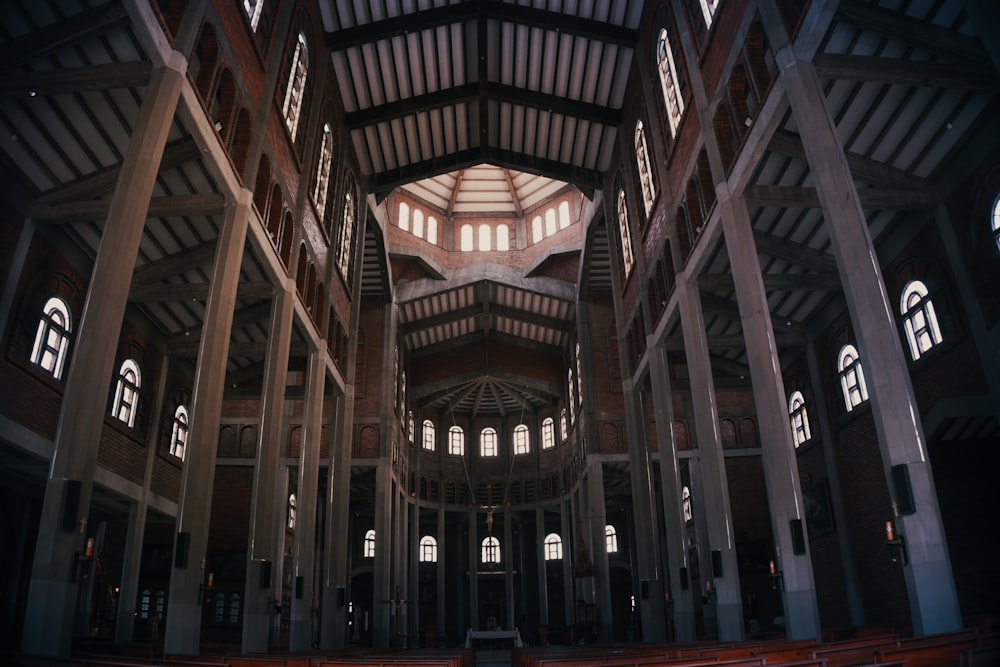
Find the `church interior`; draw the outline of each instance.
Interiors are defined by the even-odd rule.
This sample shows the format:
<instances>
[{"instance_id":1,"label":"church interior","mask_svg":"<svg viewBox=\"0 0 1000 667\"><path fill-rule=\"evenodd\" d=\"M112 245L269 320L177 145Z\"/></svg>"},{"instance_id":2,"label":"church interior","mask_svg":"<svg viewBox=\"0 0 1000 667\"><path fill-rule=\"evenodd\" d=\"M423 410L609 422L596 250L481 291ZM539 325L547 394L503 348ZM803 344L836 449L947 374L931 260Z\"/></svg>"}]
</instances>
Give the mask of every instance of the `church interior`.
<instances>
[{"instance_id":1,"label":"church interior","mask_svg":"<svg viewBox=\"0 0 1000 667\"><path fill-rule=\"evenodd\" d=\"M1000 445L1000 4L982 0L8 0L0 3L0 525L0 653L13 665L174 665L221 656L231 665L470 665L492 650L514 665L693 664L733 657L735 665L805 664L990 665L1000 664L1000 578L993 448Z\"/></svg>"}]
</instances>

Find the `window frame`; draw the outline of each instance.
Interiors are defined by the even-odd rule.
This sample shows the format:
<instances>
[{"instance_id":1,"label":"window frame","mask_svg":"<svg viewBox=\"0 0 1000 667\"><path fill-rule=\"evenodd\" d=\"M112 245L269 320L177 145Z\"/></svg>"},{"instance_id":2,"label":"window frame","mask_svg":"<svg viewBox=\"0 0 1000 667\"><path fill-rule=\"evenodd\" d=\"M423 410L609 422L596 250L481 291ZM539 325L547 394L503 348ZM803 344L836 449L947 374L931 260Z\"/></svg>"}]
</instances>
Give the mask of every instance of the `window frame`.
<instances>
[{"instance_id":1,"label":"window frame","mask_svg":"<svg viewBox=\"0 0 1000 667\"><path fill-rule=\"evenodd\" d=\"M432 452L436 451L436 427L430 419L425 419L422 423L422 440L421 442L422 448L426 451Z\"/></svg>"},{"instance_id":2,"label":"window frame","mask_svg":"<svg viewBox=\"0 0 1000 667\"><path fill-rule=\"evenodd\" d=\"M111 415L119 421L124 423L130 428L134 428L140 395L141 385L141 373L137 361L132 358L127 358L122 363L119 369L116 381L116 388Z\"/></svg>"},{"instance_id":3,"label":"window frame","mask_svg":"<svg viewBox=\"0 0 1000 667\"><path fill-rule=\"evenodd\" d=\"M788 407L793 440L793 445L797 448L809 441L812 437L809 423L808 412L803 394L800 390L795 390L790 394Z\"/></svg>"},{"instance_id":4,"label":"window frame","mask_svg":"<svg viewBox=\"0 0 1000 667\"><path fill-rule=\"evenodd\" d=\"M546 535L543 542L543 553L545 562L563 559L563 548L561 536L557 533L553 532Z\"/></svg>"},{"instance_id":5,"label":"window frame","mask_svg":"<svg viewBox=\"0 0 1000 667\"><path fill-rule=\"evenodd\" d=\"M869 399L863 368L857 348L852 344L848 343L843 346L838 355L838 373L845 403L846 412L851 412Z\"/></svg>"},{"instance_id":6,"label":"window frame","mask_svg":"<svg viewBox=\"0 0 1000 667\"><path fill-rule=\"evenodd\" d=\"M169 453L173 456L183 461L185 460L190 425L188 408L183 404L178 404L174 412Z\"/></svg>"},{"instance_id":7,"label":"window frame","mask_svg":"<svg viewBox=\"0 0 1000 667\"><path fill-rule=\"evenodd\" d=\"M459 425L454 425L449 428L448 435L448 454L456 456L465 456L465 437L464 430Z\"/></svg>"},{"instance_id":8,"label":"window frame","mask_svg":"<svg viewBox=\"0 0 1000 667\"><path fill-rule=\"evenodd\" d=\"M656 189L655 176L648 148L643 120L637 119L635 129L634 144L638 174L639 186L643 201L646 221L649 220L656 197Z\"/></svg>"},{"instance_id":9,"label":"window frame","mask_svg":"<svg viewBox=\"0 0 1000 667\"><path fill-rule=\"evenodd\" d=\"M541 450L553 449L556 446L555 437L555 421L553 417L549 416L542 421L541 430Z\"/></svg>"},{"instance_id":10,"label":"window frame","mask_svg":"<svg viewBox=\"0 0 1000 667\"><path fill-rule=\"evenodd\" d=\"M54 379L61 380L68 352L70 334L72 333L72 319L68 304L60 296L54 295L48 298L42 309L42 315L40 316L30 357L30 362L52 375ZM56 322L56 315L63 319Z\"/></svg>"},{"instance_id":11,"label":"window frame","mask_svg":"<svg viewBox=\"0 0 1000 667\"><path fill-rule=\"evenodd\" d=\"M499 455L498 434L496 429L492 427L484 427L480 432L480 456L483 458L497 458Z\"/></svg>"},{"instance_id":12,"label":"window frame","mask_svg":"<svg viewBox=\"0 0 1000 667\"><path fill-rule=\"evenodd\" d=\"M492 535L488 535L481 543L481 562L484 564L501 564L501 559L500 544L499 539Z\"/></svg>"},{"instance_id":13,"label":"window frame","mask_svg":"<svg viewBox=\"0 0 1000 667\"><path fill-rule=\"evenodd\" d=\"M665 26L658 32L656 51L656 67L660 81L661 88L671 139L676 138L679 126L685 111L683 95L680 88L680 82L677 72L677 67L669 32Z\"/></svg>"},{"instance_id":14,"label":"window frame","mask_svg":"<svg viewBox=\"0 0 1000 667\"><path fill-rule=\"evenodd\" d=\"M903 319L903 327L909 347L912 360L916 361L932 349L943 342L943 337L930 293L925 283L917 279L909 281L903 288L900 298L900 313Z\"/></svg>"},{"instance_id":15,"label":"window frame","mask_svg":"<svg viewBox=\"0 0 1000 667\"><path fill-rule=\"evenodd\" d=\"M530 454L530 434L527 425L521 423L516 426L513 431L513 451L515 456L518 456Z\"/></svg>"},{"instance_id":16,"label":"window frame","mask_svg":"<svg viewBox=\"0 0 1000 667\"><path fill-rule=\"evenodd\" d=\"M419 542L419 546L418 561L422 563L437 563L438 559L438 547L436 539L430 535L424 535Z\"/></svg>"},{"instance_id":17,"label":"window frame","mask_svg":"<svg viewBox=\"0 0 1000 667\"><path fill-rule=\"evenodd\" d=\"M619 553L619 547L616 528L611 524L606 524L605 529L605 548L607 554Z\"/></svg>"},{"instance_id":18,"label":"window frame","mask_svg":"<svg viewBox=\"0 0 1000 667\"><path fill-rule=\"evenodd\" d=\"M626 280L630 277L635 261L632 244L627 202L627 197L623 186L619 188L616 206L622 251L622 258L623 268Z\"/></svg>"},{"instance_id":19,"label":"window frame","mask_svg":"<svg viewBox=\"0 0 1000 667\"><path fill-rule=\"evenodd\" d=\"M294 144L296 138L301 115L306 83L308 74L309 45L304 32L300 30L297 34L294 52L282 105L282 114L291 139Z\"/></svg>"},{"instance_id":20,"label":"window frame","mask_svg":"<svg viewBox=\"0 0 1000 667\"><path fill-rule=\"evenodd\" d=\"M376 532L374 529L370 529L364 534L363 545L363 550L362 554L364 558L375 558L376 538Z\"/></svg>"}]
</instances>

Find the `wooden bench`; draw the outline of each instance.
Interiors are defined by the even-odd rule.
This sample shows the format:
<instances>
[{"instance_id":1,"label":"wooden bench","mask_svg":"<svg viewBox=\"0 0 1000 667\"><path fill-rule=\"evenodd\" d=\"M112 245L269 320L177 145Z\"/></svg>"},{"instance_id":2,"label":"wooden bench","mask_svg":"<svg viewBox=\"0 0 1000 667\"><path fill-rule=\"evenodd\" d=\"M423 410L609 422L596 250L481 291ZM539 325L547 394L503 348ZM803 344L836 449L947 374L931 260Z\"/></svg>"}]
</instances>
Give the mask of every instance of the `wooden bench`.
<instances>
[{"instance_id":1,"label":"wooden bench","mask_svg":"<svg viewBox=\"0 0 1000 667\"><path fill-rule=\"evenodd\" d=\"M828 667L843 667L874 662L875 658L875 651L879 648L895 647L897 639L893 638L883 638L879 639L858 640L848 643L838 643L832 644L827 647L811 650L808 654L808 658L825 658L828 662Z\"/></svg>"},{"instance_id":2,"label":"wooden bench","mask_svg":"<svg viewBox=\"0 0 1000 667\"><path fill-rule=\"evenodd\" d=\"M878 649L875 653L875 662L880 663L890 662L896 660L904 660L908 667L958 667L960 660L960 653L962 649L974 648L980 645L978 637L964 638L943 639L935 642L922 641L927 638L900 641L898 646Z\"/></svg>"}]
</instances>

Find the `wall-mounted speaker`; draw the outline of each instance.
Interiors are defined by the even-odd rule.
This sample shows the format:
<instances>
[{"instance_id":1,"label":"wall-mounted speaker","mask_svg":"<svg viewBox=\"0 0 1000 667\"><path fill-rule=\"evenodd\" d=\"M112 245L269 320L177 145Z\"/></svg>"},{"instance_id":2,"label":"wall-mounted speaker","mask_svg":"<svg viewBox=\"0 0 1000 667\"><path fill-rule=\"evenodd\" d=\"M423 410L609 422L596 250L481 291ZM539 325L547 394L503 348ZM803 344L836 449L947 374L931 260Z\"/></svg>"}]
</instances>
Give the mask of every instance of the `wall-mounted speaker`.
<instances>
[{"instance_id":1,"label":"wall-mounted speaker","mask_svg":"<svg viewBox=\"0 0 1000 667\"><path fill-rule=\"evenodd\" d=\"M649 599L649 580L640 580L641 599Z\"/></svg>"},{"instance_id":2,"label":"wall-mounted speaker","mask_svg":"<svg viewBox=\"0 0 1000 667\"><path fill-rule=\"evenodd\" d=\"M304 576L300 575L295 577L295 597L302 600L304 591Z\"/></svg>"},{"instance_id":3,"label":"wall-mounted speaker","mask_svg":"<svg viewBox=\"0 0 1000 667\"><path fill-rule=\"evenodd\" d=\"M806 553L804 536L801 519L796 518L789 521L793 554L797 555L801 555Z\"/></svg>"},{"instance_id":4,"label":"wall-mounted speaker","mask_svg":"<svg viewBox=\"0 0 1000 667\"><path fill-rule=\"evenodd\" d=\"M176 538L174 558L175 556L174 564L176 568L183 569L187 568L189 545L190 547L190 534L185 532L178 532Z\"/></svg>"},{"instance_id":5,"label":"wall-mounted speaker","mask_svg":"<svg viewBox=\"0 0 1000 667\"><path fill-rule=\"evenodd\" d=\"M682 590L689 590L689 576L687 567L680 567L679 570L680 581L680 585Z\"/></svg>"},{"instance_id":6,"label":"wall-mounted speaker","mask_svg":"<svg viewBox=\"0 0 1000 667\"><path fill-rule=\"evenodd\" d=\"M82 483L78 480L66 479L64 483L63 505L60 526L61 530L69 532L76 530L77 524L77 514L79 510L79 504L82 487Z\"/></svg>"},{"instance_id":7,"label":"wall-mounted speaker","mask_svg":"<svg viewBox=\"0 0 1000 667\"><path fill-rule=\"evenodd\" d=\"M723 577L723 566L721 550L713 550L711 553L712 567L713 577Z\"/></svg>"},{"instance_id":8,"label":"wall-mounted speaker","mask_svg":"<svg viewBox=\"0 0 1000 667\"><path fill-rule=\"evenodd\" d=\"M897 509L900 515L909 515L916 512L916 508L909 476L907 464L903 463L892 466L891 471L891 476L894 490Z\"/></svg>"},{"instance_id":9,"label":"wall-mounted speaker","mask_svg":"<svg viewBox=\"0 0 1000 667\"><path fill-rule=\"evenodd\" d=\"M345 587L336 587L336 605L339 607L344 607L346 600L346 591Z\"/></svg>"},{"instance_id":10,"label":"wall-mounted speaker","mask_svg":"<svg viewBox=\"0 0 1000 667\"><path fill-rule=\"evenodd\" d=\"M265 560L260 560L259 581L259 587L262 589L270 588L271 584L271 577L272 565L271 561Z\"/></svg>"}]
</instances>

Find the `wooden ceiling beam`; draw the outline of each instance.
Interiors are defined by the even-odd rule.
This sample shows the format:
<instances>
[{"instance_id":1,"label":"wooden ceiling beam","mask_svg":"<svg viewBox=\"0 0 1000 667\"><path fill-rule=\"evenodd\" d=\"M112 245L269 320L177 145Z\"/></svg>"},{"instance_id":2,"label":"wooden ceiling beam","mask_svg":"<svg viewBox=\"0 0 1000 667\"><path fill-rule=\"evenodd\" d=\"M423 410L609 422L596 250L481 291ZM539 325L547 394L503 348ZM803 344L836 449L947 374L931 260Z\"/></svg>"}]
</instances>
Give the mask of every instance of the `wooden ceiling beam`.
<instances>
[{"instance_id":1,"label":"wooden ceiling beam","mask_svg":"<svg viewBox=\"0 0 1000 667\"><path fill-rule=\"evenodd\" d=\"M99 64L25 72L21 71L9 72L0 79L0 97L22 96L27 95L48 97L82 92L141 87L148 84L152 70L152 64L146 60L126 62Z\"/></svg>"},{"instance_id":2,"label":"wooden ceiling beam","mask_svg":"<svg viewBox=\"0 0 1000 667\"><path fill-rule=\"evenodd\" d=\"M955 63L911 60L885 57L822 53L815 56L813 63L817 75L820 79L868 82L927 87L966 89L996 89L1000 83L995 72L979 63Z\"/></svg>"},{"instance_id":3,"label":"wooden ceiling beam","mask_svg":"<svg viewBox=\"0 0 1000 667\"><path fill-rule=\"evenodd\" d=\"M822 290L831 290L838 291L842 289L839 277L835 272L817 273L809 273L783 274L764 274L763 279L765 291ZM703 274L698 277L699 288L711 292L726 292L733 291L733 276L727 272L722 274Z\"/></svg>"},{"instance_id":4,"label":"wooden ceiling beam","mask_svg":"<svg viewBox=\"0 0 1000 667\"><path fill-rule=\"evenodd\" d=\"M129 292L129 303L147 302L206 301L210 286L206 283L168 284L159 283L160 284L134 286ZM271 283L264 281L259 282L241 282L237 289L237 298L253 300L271 298L275 288Z\"/></svg>"},{"instance_id":5,"label":"wooden ceiling beam","mask_svg":"<svg viewBox=\"0 0 1000 667\"><path fill-rule=\"evenodd\" d=\"M811 269L830 272L835 272L837 268L835 258L827 253L781 237L758 230L754 230L754 238L756 247L759 252Z\"/></svg>"},{"instance_id":6,"label":"wooden ceiling beam","mask_svg":"<svg viewBox=\"0 0 1000 667\"><path fill-rule=\"evenodd\" d=\"M74 15L72 20L57 21L50 26L39 30L35 30L7 42L0 47L0 69L8 73L14 67L85 40L89 36L121 26L127 25L130 16L124 2L109 1L93 9Z\"/></svg>"},{"instance_id":7,"label":"wooden ceiling beam","mask_svg":"<svg viewBox=\"0 0 1000 667\"><path fill-rule=\"evenodd\" d=\"M750 185L743 192L748 207L804 208L820 208L821 206L816 188L810 187L759 185ZM929 189L914 190L893 188L867 187L857 189L858 196L863 208L880 210L884 209L917 210L933 206L937 200Z\"/></svg>"},{"instance_id":8,"label":"wooden ceiling beam","mask_svg":"<svg viewBox=\"0 0 1000 667\"><path fill-rule=\"evenodd\" d=\"M148 284L162 281L208 264L214 259L216 248L216 243L214 239L195 247L187 248L137 269L133 275L132 285Z\"/></svg>"},{"instance_id":9,"label":"wooden ceiling beam","mask_svg":"<svg viewBox=\"0 0 1000 667\"><path fill-rule=\"evenodd\" d=\"M741 349L745 347L745 336L741 333L735 334L711 335L707 336L708 348L715 350L722 350ZM775 341L779 348L805 345L809 338L802 333L792 332L775 332ZM669 352L679 352L685 350L683 337L677 336L669 336L664 341L664 349Z\"/></svg>"},{"instance_id":10,"label":"wooden ceiling beam","mask_svg":"<svg viewBox=\"0 0 1000 667\"><path fill-rule=\"evenodd\" d=\"M221 194L196 194L192 195L177 195L151 198L146 218L184 217L198 215L209 216L223 214L225 207L225 197ZM32 209L31 216L34 223L59 224L96 221L105 219L110 209L111 199L97 199L53 204L41 202Z\"/></svg>"},{"instance_id":11,"label":"wooden ceiling beam","mask_svg":"<svg viewBox=\"0 0 1000 667\"><path fill-rule=\"evenodd\" d=\"M936 53L953 56L976 62L986 63L989 59L988 54L977 40L953 30L882 8L874 4L857 0L842 0L837 7L836 13L862 28Z\"/></svg>"}]
</instances>

